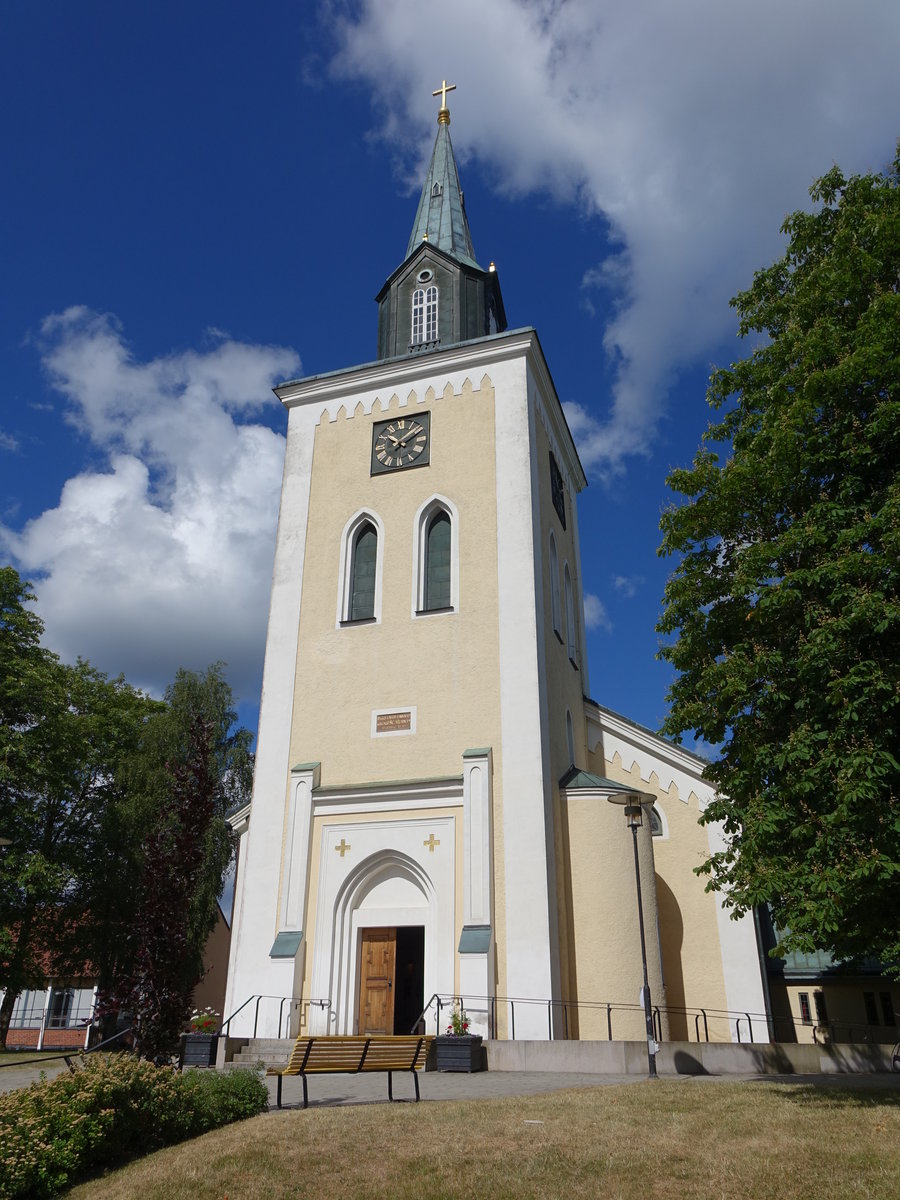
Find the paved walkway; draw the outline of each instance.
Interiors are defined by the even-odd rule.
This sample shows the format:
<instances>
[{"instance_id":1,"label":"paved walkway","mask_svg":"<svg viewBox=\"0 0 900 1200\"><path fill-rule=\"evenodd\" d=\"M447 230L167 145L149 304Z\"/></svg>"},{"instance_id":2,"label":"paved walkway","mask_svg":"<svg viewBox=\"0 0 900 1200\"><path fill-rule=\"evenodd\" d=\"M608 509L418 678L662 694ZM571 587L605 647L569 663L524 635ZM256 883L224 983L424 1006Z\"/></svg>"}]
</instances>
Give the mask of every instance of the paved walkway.
<instances>
[{"instance_id":1,"label":"paved walkway","mask_svg":"<svg viewBox=\"0 0 900 1200\"><path fill-rule=\"evenodd\" d=\"M474 1073L420 1072L419 1079L422 1101L460 1100L543 1094L568 1088L597 1087L645 1083L645 1076L550 1072L493 1072ZM874 1074L764 1075L726 1075L712 1076L666 1075L661 1078L691 1086L701 1086L724 1082L752 1081L853 1089L871 1089L900 1092L900 1074ZM353 1076L327 1075L312 1077L307 1081L311 1106L338 1106L387 1101L387 1076L373 1073ZM0 1092L11 1091L37 1081L43 1070L50 1079L66 1069L65 1063L59 1061L0 1068ZM287 1108L302 1104L302 1083L298 1077L287 1077L283 1084L283 1103ZM414 1085L408 1075L399 1072L394 1075L393 1089L396 1100L414 1100ZM273 1109L275 1105L276 1079L268 1076L267 1083Z\"/></svg>"},{"instance_id":2,"label":"paved walkway","mask_svg":"<svg viewBox=\"0 0 900 1200\"><path fill-rule=\"evenodd\" d=\"M68 1068L61 1058L54 1061L38 1062L31 1065L30 1055L21 1065L11 1065L0 1068L0 1093L12 1091L27 1086L40 1079L42 1070L46 1073L47 1078L52 1078Z\"/></svg>"},{"instance_id":3,"label":"paved walkway","mask_svg":"<svg viewBox=\"0 0 900 1200\"><path fill-rule=\"evenodd\" d=\"M548 1072L495 1072L468 1073L421 1072L419 1076L422 1101L460 1100L535 1095L571 1088L615 1086L647 1083L646 1076ZM659 1078L692 1086L701 1086L724 1082L745 1082L749 1081L855 1089L870 1089L900 1092L900 1074L751 1075L690 1076L671 1074ZM387 1082L385 1076L374 1074L353 1076L317 1076L308 1078L309 1106L335 1106L387 1101ZM286 1077L283 1082L283 1105L287 1107L302 1106L302 1081L296 1077ZM393 1091L395 1099L415 1100L413 1081L399 1072L394 1075ZM271 1106L275 1106L276 1079L268 1076Z\"/></svg>"}]
</instances>

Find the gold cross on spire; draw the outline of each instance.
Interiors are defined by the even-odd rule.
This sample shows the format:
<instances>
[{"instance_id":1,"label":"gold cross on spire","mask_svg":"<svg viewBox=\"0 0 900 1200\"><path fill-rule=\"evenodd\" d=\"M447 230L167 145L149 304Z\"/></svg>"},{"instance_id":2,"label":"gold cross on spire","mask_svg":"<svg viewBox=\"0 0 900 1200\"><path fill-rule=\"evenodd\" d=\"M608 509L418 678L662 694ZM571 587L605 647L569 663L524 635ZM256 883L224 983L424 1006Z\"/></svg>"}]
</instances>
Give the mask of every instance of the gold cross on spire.
<instances>
[{"instance_id":1,"label":"gold cross on spire","mask_svg":"<svg viewBox=\"0 0 900 1200\"><path fill-rule=\"evenodd\" d=\"M441 105L438 116L438 122L449 123L449 111L447 107L446 97L448 91L456 90L456 85L447 83L446 79L444 79L440 88L432 92L434 97L441 96Z\"/></svg>"}]
</instances>

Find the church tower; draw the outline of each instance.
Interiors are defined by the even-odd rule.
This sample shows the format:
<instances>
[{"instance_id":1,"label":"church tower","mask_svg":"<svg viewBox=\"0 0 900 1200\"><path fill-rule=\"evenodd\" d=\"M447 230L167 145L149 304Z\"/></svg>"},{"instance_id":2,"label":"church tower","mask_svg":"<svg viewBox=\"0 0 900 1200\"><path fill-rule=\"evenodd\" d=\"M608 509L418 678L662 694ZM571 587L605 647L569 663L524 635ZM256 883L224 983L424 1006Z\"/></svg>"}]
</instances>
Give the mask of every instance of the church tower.
<instances>
[{"instance_id":1,"label":"church tower","mask_svg":"<svg viewBox=\"0 0 900 1200\"><path fill-rule=\"evenodd\" d=\"M476 1032L542 1039L574 1030L563 1001L621 995L634 1005L641 982L635 941L623 954L621 939L638 933L617 911L620 895L635 893L630 841L618 808L605 803L610 781L589 773L599 735L590 733L576 496L587 483L535 329L508 329L497 272L476 260L451 142L446 83L442 90L436 140L404 259L378 292L378 358L373 362L283 384L275 390L289 414L252 804L234 818L240 844L227 1013L260 995L258 1034L286 1033L289 998L301 998L290 1027L315 1033L408 1032L431 996L463 996ZM656 921L650 826L641 831L647 921ZM651 984L663 995L656 940L651 938ZM237 1036L249 1032L256 1000L231 1027ZM632 1036L643 1036L639 1012Z\"/></svg>"}]
</instances>

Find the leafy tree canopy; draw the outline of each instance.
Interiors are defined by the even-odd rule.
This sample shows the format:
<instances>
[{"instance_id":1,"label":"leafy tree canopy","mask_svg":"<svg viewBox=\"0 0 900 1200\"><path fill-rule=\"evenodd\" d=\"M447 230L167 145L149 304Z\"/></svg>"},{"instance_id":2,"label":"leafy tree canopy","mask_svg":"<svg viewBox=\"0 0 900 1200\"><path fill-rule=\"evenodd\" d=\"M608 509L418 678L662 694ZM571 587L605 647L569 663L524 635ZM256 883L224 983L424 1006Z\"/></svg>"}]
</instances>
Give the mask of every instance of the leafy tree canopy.
<instances>
[{"instance_id":1,"label":"leafy tree canopy","mask_svg":"<svg viewBox=\"0 0 900 1200\"><path fill-rule=\"evenodd\" d=\"M149 721L140 752L131 759L130 791L142 804L141 862L130 884L135 907L123 939L128 966L109 986L100 988L101 1007L110 1012L125 1010L133 1014L137 1048L144 1057L164 1058L177 1047L179 1034L186 1029L194 989L201 976L203 950L217 917L217 901L233 850L232 833L224 817L228 809L249 799L252 780L251 734L246 729L236 728L232 694L220 663L200 674L181 669L166 694L166 708Z\"/></svg>"},{"instance_id":2,"label":"leafy tree canopy","mask_svg":"<svg viewBox=\"0 0 900 1200\"><path fill-rule=\"evenodd\" d=\"M688 730L722 749L706 773L719 792L702 819L723 824L726 845L702 868L738 914L767 901L783 934L780 950L824 948L845 959L873 953L889 964L900 964L900 372L900 151L887 173L846 178L836 166L811 188L815 211L794 213L784 222L788 251L731 302L740 316L739 331L754 347L747 357L711 374L707 400L718 413L691 468L674 470L667 482L684 500L663 514L661 554L680 556L665 591L659 631L668 638L659 653L677 669L664 731L678 738Z\"/></svg>"},{"instance_id":3,"label":"leafy tree canopy","mask_svg":"<svg viewBox=\"0 0 900 1200\"><path fill-rule=\"evenodd\" d=\"M0 836L10 844L0 846L0 989L6 990L0 1009L0 1046L4 1043L15 1000L24 987L43 988L51 975L95 977L106 1016L126 1009L136 1024L139 1051L149 1057L165 1056L177 1046L203 966L203 951L218 914L217 899L233 852L225 811L249 796L252 772L251 733L236 726L232 695L220 663L201 674L180 670L163 702L150 699L120 679L110 680L83 660L70 667L40 645L42 624L29 606L34 594L11 567L0 569Z\"/></svg>"},{"instance_id":4,"label":"leafy tree canopy","mask_svg":"<svg viewBox=\"0 0 900 1200\"><path fill-rule=\"evenodd\" d=\"M142 741L146 720L162 707L120 680L110 680L83 661L68 666L41 645L42 623L28 606L34 594L11 567L0 568L0 834L10 843L0 849L0 988L6 989L0 1012L0 1044L4 1041L15 999L24 987L43 987L48 972L61 950L67 926L86 924L83 912L72 915L70 901L80 881L101 868L97 837L106 815L124 800L123 767ZM82 949L79 973L83 973L85 958Z\"/></svg>"}]
</instances>

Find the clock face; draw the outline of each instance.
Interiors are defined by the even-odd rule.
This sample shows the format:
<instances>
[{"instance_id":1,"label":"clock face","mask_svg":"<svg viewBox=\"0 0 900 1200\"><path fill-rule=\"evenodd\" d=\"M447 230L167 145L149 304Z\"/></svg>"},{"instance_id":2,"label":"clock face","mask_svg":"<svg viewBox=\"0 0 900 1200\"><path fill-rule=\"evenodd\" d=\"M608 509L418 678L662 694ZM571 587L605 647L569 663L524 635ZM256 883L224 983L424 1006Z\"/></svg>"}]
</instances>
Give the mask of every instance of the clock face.
<instances>
[{"instance_id":1,"label":"clock face","mask_svg":"<svg viewBox=\"0 0 900 1200\"><path fill-rule=\"evenodd\" d=\"M405 416L377 423L373 427L371 474L385 473L416 466L428 465L430 456L430 413L422 413L415 416Z\"/></svg>"}]
</instances>

